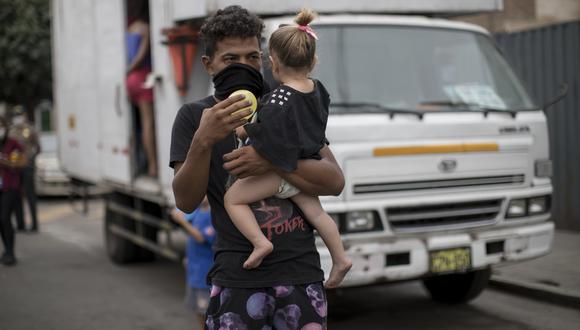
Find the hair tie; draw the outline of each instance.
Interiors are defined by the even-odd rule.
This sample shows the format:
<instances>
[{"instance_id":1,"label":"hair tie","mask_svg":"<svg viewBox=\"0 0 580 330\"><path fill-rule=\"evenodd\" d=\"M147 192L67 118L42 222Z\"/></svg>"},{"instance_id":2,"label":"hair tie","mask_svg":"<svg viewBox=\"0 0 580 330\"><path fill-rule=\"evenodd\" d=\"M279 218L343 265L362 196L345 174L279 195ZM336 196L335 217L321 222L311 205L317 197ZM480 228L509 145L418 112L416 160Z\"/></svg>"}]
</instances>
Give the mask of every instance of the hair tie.
<instances>
[{"instance_id":1,"label":"hair tie","mask_svg":"<svg viewBox=\"0 0 580 330\"><path fill-rule=\"evenodd\" d=\"M308 25L298 25L298 29L306 33L312 37L316 40L318 40L318 38L316 34L312 28Z\"/></svg>"}]
</instances>

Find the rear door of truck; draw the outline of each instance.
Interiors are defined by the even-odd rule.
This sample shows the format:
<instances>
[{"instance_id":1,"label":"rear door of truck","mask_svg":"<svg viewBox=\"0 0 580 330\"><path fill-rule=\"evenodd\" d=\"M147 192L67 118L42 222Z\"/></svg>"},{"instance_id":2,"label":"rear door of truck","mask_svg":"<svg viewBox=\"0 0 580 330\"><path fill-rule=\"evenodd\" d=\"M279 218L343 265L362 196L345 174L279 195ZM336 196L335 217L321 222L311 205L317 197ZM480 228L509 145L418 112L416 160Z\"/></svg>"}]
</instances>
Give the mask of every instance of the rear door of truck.
<instances>
[{"instance_id":1,"label":"rear door of truck","mask_svg":"<svg viewBox=\"0 0 580 330\"><path fill-rule=\"evenodd\" d=\"M53 57L55 109L59 141L59 156L67 173L73 177L93 183L108 180L123 184L131 183L131 164L129 148L130 135L130 113L124 84L125 58L125 48L124 43L125 23L123 2L115 0L53 0L52 6L53 16Z\"/></svg>"}]
</instances>

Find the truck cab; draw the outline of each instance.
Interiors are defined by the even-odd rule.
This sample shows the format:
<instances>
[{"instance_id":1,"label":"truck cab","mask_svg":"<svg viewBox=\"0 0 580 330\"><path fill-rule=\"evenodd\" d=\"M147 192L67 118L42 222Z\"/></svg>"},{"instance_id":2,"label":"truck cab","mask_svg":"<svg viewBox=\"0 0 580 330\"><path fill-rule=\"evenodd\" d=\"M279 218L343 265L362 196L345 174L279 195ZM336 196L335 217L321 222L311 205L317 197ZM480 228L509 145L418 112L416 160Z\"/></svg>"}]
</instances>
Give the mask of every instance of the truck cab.
<instances>
[{"instance_id":1,"label":"truck cab","mask_svg":"<svg viewBox=\"0 0 580 330\"><path fill-rule=\"evenodd\" d=\"M336 221L354 266L342 286L355 286L421 278L434 298L464 300L485 285L491 267L540 256L549 251L553 228L550 218L551 183L546 118L541 108L534 104L486 31L474 25L420 17L349 15L320 16L312 25L319 37L317 44L318 63L312 75L326 86L331 96L330 114L326 133L332 150L345 175L345 189L339 197L321 197L325 209ZM290 17L267 20L267 35L281 24L292 23ZM323 268L328 272L331 266L330 254L319 240ZM457 281L468 281L465 291L446 284L450 275Z\"/></svg>"}]
</instances>

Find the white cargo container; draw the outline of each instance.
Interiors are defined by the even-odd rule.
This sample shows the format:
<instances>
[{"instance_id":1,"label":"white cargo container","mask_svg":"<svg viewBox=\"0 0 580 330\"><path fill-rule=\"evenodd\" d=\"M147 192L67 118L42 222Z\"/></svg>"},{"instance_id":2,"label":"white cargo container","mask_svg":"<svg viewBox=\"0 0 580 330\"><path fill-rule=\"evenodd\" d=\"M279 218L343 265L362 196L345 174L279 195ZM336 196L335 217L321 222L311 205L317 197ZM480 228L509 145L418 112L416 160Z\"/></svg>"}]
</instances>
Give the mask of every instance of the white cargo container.
<instances>
[{"instance_id":1,"label":"white cargo container","mask_svg":"<svg viewBox=\"0 0 580 330\"><path fill-rule=\"evenodd\" d=\"M354 266L343 285L354 286L421 278L434 299L458 302L472 299L485 287L492 267L540 256L548 252L554 232L549 213L551 186L546 118L541 108L534 105L484 29L468 24L411 15L445 16L502 9L502 1L424 1L296 1L289 3L262 1L236 1L250 10L266 17L266 37L281 23L291 22L290 15L305 5L322 13L314 25L320 37L318 48L319 63L314 75L327 85L333 102L327 132L331 147L345 174L346 186L341 196L322 198L325 209L336 219ZM172 123L181 104L205 97L211 92L210 80L200 64L201 50L197 50L186 96L182 98L174 82L172 62L162 31L185 21L198 23L215 9L228 5L227 1L156 0L150 2L151 27L158 157L160 166L159 189L146 188L136 176L132 117L125 90L124 8L120 0L53 0L53 18L55 91L61 161L69 174L77 179L107 185L113 190L107 200L105 226L109 256L118 263L151 258L153 252L178 261L182 252L173 249L170 238L159 244L157 239L160 229L169 236L174 227L167 214L174 202L171 186L173 172L168 166ZM330 270L329 251L318 241L323 269Z\"/></svg>"}]
</instances>

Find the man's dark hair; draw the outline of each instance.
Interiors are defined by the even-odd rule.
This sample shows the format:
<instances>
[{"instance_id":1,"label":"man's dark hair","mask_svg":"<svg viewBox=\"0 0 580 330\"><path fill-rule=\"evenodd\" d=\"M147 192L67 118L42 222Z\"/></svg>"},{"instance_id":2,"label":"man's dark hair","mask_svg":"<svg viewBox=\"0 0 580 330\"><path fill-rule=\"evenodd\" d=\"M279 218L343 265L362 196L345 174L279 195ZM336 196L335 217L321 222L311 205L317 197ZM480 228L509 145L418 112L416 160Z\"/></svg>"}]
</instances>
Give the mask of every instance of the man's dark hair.
<instances>
[{"instance_id":1,"label":"man's dark hair","mask_svg":"<svg viewBox=\"0 0 580 330\"><path fill-rule=\"evenodd\" d=\"M245 9L237 5L233 5L217 11L214 15L207 18L201 28L201 37L204 43L205 49L205 55L212 57L215 52L217 43L227 37L242 38L248 38L255 37L260 41L262 32L264 28L263 21L258 16L251 14Z\"/></svg>"}]
</instances>

